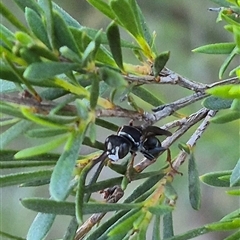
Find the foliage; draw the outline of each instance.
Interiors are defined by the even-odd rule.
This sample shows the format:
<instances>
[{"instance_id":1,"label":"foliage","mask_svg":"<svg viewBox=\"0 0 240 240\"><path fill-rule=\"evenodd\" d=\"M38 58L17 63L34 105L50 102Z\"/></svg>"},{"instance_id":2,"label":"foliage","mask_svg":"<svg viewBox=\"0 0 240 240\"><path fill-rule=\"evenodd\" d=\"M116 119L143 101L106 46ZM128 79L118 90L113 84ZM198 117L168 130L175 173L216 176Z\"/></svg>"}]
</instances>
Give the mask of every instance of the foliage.
<instances>
[{"instance_id":1,"label":"foliage","mask_svg":"<svg viewBox=\"0 0 240 240\"><path fill-rule=\"evenodd\" d=\"M49 185L50 199L36 198L22 198L21 205L38 213L27 234L27 239L32 240L45 239L57 215L68 215L73 217L62 239L145 239L151 220L154 225L152 233L154 239L160 239L160 218L163 222L163 239L189 239L209 232L223 230L237 230L227 239L238 239L240 223L239 209L229 214L219 221L202 226L179 235L174 235L172 216L177 199L177 193L171 184L181 165L189 158L188 168L189 178L189 197L192 208L198 210L201 204L200 184L194 150L197 141L207 128L209 122L226 123L240 118L239 65L229 73L237 76L207 85L186 79L165 67L170 56L169 50L158 54L154 43L155 33L151 34L141 10L135 0L89 0L87 1L111 20L106 32L83 26L51 0L13 0L25 14L27 27L18 20L10 10L0 3L0 12L17 30L13 32L0 24L0 48L1 58L0 62L1 94L1 125L8 129L1 134L1 169L20 168L19 172L0 176L0 187L19 185L23 187ZM168 153L168 164L154 171L141 172L155 161L145 159L132 167L130 156L118 164L110 162L104 151L104 144L96 139L97 127L115 131L119 129L117 125L106 119L113 116L142 121L146 125L151 125L171 115L175 116L175 120L164 125L163 129L173 129L174 133L162 142ZM217 1L221 6L218 19L227 22L226 28L234 37L234 43L222 43L200 47L193 51L214 54L229 54L227 59L220 68L220 79L233 58L240 52L239 1ZM240 159L233 171L208 173L200 177L201 181L211 186L229 187L228 194L239 195L240 191L233 188L240 185L239 173L240 169ZM144 87L148 84L162 84L177 85L194 92L190 95L167 104ZM34 139L46 139L45 143L19 150L8 149L8 144L22 134ZM177 139L200 121L201 123L186 144L179 144L180 154L171 160L169 148ZM202 99L205 107L187 117L178 110ZM105 164L121 176L100 181L97 180ZM122 202L118 203L128 185L139 179L143 179L142 183ZM124 61L122 52L123 48L133 52L139 61L139 66ZM95 149L90 155L78 155L82 146L89 146ZM134 43L121 39L119 28L123 28L132 38ZM100 202L91 198L92 193L97 191L104 193L104 201ZM137 102L138 98L151 105L154 112L148 112ZM93 230L106 213L112 211L116 213ZM23 239L1 231L1 236L11 239ZM218 110L229 109L230 113L214 117ZM97 163L100 163L89 181L88 174ZM54 154L53 150L63 146L62 154ZM30 167L36 167L31 171L20 171ZM74 196L75 202L69 202L69 196ZM131 105L128 109L123 105L126 101ZM86 221L86 214L94 214Z\"/></svg>"}]
</instances>

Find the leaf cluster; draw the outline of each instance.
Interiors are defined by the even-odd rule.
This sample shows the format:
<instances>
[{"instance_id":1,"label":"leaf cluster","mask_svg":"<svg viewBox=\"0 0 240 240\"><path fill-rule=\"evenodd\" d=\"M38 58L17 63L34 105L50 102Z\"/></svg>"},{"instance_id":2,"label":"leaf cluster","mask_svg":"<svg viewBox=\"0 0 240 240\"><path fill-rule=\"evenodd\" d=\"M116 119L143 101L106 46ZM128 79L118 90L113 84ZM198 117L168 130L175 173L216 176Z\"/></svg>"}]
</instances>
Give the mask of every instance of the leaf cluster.
<instances>
[{"instance_id":1,"label":"leaf cluster","mask_svg":"<svg viewBox=\"0 0 240 240\"><path fill-rule=\"evenodd\" d=\"M150 221L154 224L152 235L154 239L160 239L162 235L164 239L188 239L211 231L239 229L239 213L234 212L219 222L208 224L180 235L174 235L172 215L177 198L177 193L171 184L177 171L171 166L167 165L157 170L143 173L130 165L129 161L123 161L119 164L108 162L108 166L121 176L100 181L97 180L104 166L104 144L96 139L96 130L99 126L105 130L117 131L118 126L105 118L112 116L134 117L139 120L146 117L144 111L135 100L137 96L153 107L164 108L170 106L154 95L139 83L129 80L128 76L151 76L155 82L160 82L166 70L166 64L170 56L168 51L157 53L154 43L155 35L151 34L141 10L135 0L87 0L91 5L108 17L111 21L106 31L93 29L81 25L55 3L49 0L13 0L20 8L25 16L27 26L21 23L10 10L0 3L0 13L17 29L15 33L0 24L0 77L2 86L0 103L1 125L8 129L1 134L1 155L0 168L5 169L24 169L26 170L0 176L0 187L16 185L23 187L37 187L49 184L50 199L36 198L22 198L21 205L38 213L29 230L26 238L30 240L40 240L46 237L57 215L70 215L72 219L62 239L113 239L145 239L150 227ZM200 185L197 168L192 146L187 145L180 149L189 157L189 197L191 206L197 211L200 207ZM239 162L232 172L204 175L200 180L213 186L216 182L222 186L239 186ZM44 139L44 143L16 151L8 149L8 144L22 134L33 139ZM231 107L235 112L239 110L239 95L234 85L227 91L231 93L230 100L221 102L219 109ZM186 131L198 121L188 125L188 118L176 112L184 101L180 101L178 108L174 104L168 115L173 113L180 119L169 124L173 127L186 125ZM145 179L124 201L118 203L130 181ZM123 47L133 52L139 61L139 65L133 65L124 61L122 54ZM102 191L106 198L101 202L90 198L95 191ZM121 38L119 28L123 28L132 38L133 42L126 41ZM95 148L91 154L80 155L79 150L84 146ZM114 215L94 229L93 225L98 224L105 214L114 211ZM1 231L0 235L12 239L22 239ZM98 162L99 164L91 179L87 178L89 173ZM123 108L122 101L127 99L132 109ZM88 214L93 214L94 224L85 221ZM194 82L183 80L184 86L197 86ZM59 147L64 148L60 155L52 152ZM208 94L203 92L202 98L198 98L197 91L191 99L201 99ZM172 142L182 135L178 128ZM237 40L238 25L235 24L233 33ZM213 109L213 105L208 98L204 104ZM160 221L163 221L162 234L160 234ZM226 45L220 46L226 54ZM13 93L19 93L21 97L14 97ZM74 201L69 200L69 196L74 196ZM238 7L239 1L232 1ZM213 103L219 105L219 99ZM222 16L228 16L222 11ZM240 194L235 189L234 194ZM31 166L34 170L28 171Z\"/></svg>"}]
</instances>

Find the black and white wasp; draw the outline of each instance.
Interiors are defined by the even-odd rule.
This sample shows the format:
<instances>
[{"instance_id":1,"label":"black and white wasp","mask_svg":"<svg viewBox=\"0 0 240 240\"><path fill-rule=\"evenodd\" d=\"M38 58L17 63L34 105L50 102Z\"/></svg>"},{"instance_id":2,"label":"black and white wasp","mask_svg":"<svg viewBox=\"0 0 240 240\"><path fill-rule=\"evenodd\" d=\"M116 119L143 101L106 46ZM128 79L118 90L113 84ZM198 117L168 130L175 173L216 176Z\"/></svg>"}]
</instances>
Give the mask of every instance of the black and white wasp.
<instances>
[{"instance_id":1,"label":"black and white wasp","mask_svg":"<svg viewBox=\"0 0 240 240\"><path fill-rule=\"evenodd\" d=\"M107 154L109 159L116 161L125 157L129 153L134 154L137 152L141 152L147 159L152 160L156 158L162 151L166 150L161 144L160 140L155 136L161 135L170 136L173 134L166 130L160 128L156 126L149 126L145 128L141 126L134 126L132 124L128 125L125 125L119 128L118 132L114 135L110 135L105 141L105 150Z\"/></svg>"}]
</instances>

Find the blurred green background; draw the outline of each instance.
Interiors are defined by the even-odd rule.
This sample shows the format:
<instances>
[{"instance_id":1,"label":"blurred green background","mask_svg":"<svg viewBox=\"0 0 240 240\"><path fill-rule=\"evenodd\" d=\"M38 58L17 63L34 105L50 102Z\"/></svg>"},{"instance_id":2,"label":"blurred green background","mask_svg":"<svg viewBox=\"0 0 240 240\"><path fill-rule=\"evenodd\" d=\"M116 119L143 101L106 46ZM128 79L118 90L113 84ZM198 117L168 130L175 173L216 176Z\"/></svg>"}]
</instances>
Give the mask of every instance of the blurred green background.
<instances>
[{"instance_id":1,"label":"blurred green background","mask_svg":"<svg viewBox=\"0 0 240 240\"><path fill-rule=\"evenodd\" d=\"M157 32L156 44L159 52L168 50L172 52L167 66L172 70L192 80L207 83L218 81L218 70L226 56L218 55L204 55L192 53L191 50L202 45L219 42L232 41L231 36L223 28L223 23L216 23L217 13L207 11L209 7L217 7L214 3L208 0L191 1L187 0L170 1L166 0L137 0L145 16L151 31ZM174 230L177 235L191 229L220 219L226 214L240 206L238 197L229 197L222 188L212 188L202 184L202 207L198 212L191 208L188 198L187 171L187 162L179 169L184 175L175 177L174 186L178 193L176 209L173 214L174 220ZM200 175L208 172L220 170L231 170L239 157L239 122L234 122L222 125L211 124L209 128L199 141L195 150ZM49 197L48 187L30 188L19 188L15 186L1 189L0 230L25 237L29 227L36 213L25 209L18 203L20 198L35 196L44 197ZM68 12L82 24L93 28L105 30L110 21L97 11L84 0L59 0L55 2ZM150 89L167 103L191 93L189 91L182 89L177 86L155 86ZM71 218L59 216L56 220L52 229L47 239L56 239L61 237ZM8 147L17 149L31 144L31 140L21 137ZM24 21L23 13L9 0L0 1L7 5L15 15ZM223 239L226 233L213 233L197 237L196 240L215 239ZM197 111L201 106L200 102L180 111L187 114ZM124 58L126 62L135 63L133 55L124 51ZM186 142L196 126L191 131L182 137L178 142ZM130 193L140 182L133 182L126 191ZM164 163L165 155L151 168L159 167ZM173 157L178 153L177 143L171 148ZM111 173L111 169L105 168L104 172L109 177ZM2 17L1 22L14 30ZM122 36L130 39L123 31ZM104 140L104 136L100 133L102 140ZM10 171L0 171L4 174Z\"/></svg>"}]
</instances>

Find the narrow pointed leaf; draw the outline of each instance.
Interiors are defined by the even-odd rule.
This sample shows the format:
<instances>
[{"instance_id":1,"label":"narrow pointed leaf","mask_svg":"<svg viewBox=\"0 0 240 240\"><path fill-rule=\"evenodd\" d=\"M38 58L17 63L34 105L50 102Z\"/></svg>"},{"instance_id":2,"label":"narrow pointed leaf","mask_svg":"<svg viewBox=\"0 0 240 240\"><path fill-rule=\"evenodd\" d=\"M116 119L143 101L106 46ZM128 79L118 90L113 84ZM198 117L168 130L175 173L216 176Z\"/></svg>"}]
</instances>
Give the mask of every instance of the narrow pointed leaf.
<instances>
[{"instance_id":1,"label":"narrow pointed leaf","mask_svg":"<svg viewBox=\"0 0 240 240\"><path fill-rule=\"evenodd\" d=\"M54 25L54 31L57 44L58 42L58 47L66 46L76 53L79 53L79 50L74 38L65 21L62 17L58 12L54 11L53 13Z\"/></svg>"},{"instance_id":2,"label":"narrow pointed leaf","mask_svg":"<svg viewBox=\"0 0 240 240\"><path fill-rule=\"evenodd\" d=\"M160 227L160 218L161 220L160 216L156 215L155 216L154 222L153 224L152 239L153 240L161 240L160 229L161 225Z\"/></svg>"},{"instance_id":3,"label":"narrow pointed leaf","mask_svg":"<svg viewBox=\"0 0 240 240\"><path fill-rule=\"evenodd\" d=\"M81 130L83 131L72 133L72 134L69 138L64 148L64 151L60 157L55 167L51 178L50 187L50 193L53 198L57 200L62 200L66 198L68 193L69 189L70 180L72 179L73 170L77 159L79 154L79 149L82 143L84 136L85 129Z\"/></svg>"},{"instance_id":4,"label":"narrow pointed leaf","mask_svg":"<svg viewBox=\"0 0 240 240\"><path fill-rule=\"evenodd\" d=\"M213 172L205 174L201 176L200 175L200 180L206 184L211 186L222 187L229 187L230 185L230 181L225 180L221 180L221 177L225 176L230 178L230 176L232 172L230 171L224 171L220 172Z\"/></svg>"},{"instance_id":5,"label":"narrow pointed leaf","mask_svg":"<svg viewBox=\"0 0 240 240\"><path fill-rule=\"evenodd\" d=\"M225 60L221 66L219 72L219 78L222 79L223 75L225 72L227 68L237 53L238 49L237 51L237 47L236 46Z\"/></svg>"},{"instance_id":6,"label":"narrow pointed leaf","mask_svg":"<svg viewBox=\"0 0 240 240\"><path fill-rule=\"evenodd\" d=\"M167 239L170 238L174 236L173 223L173 219L172 212L168 212L170 213L166 213L163 217L163 239Z\"/></svg>"},{"instance_id":7,"label":"narrow pointed leaf","mask_svg":"<svg viewBox=\"0 0 240 240\"><path fill-rule=\"evenodd\" d=\"M192 50L193 52L209 54L230 54L236 45L235 43L214 43L216 44L211 44L199 47Z\"/></svg>"},{"instance_id":8,"label":"narrow pointed leaf","mask_svg":"<svg viewBox=\"0 0 240 240\"><path fill-rule=\"evenodd\" d=\"M36 128L38 129L34 129L28 130L25 134L30 137L37 138L41 138L52 137L66 133L68 131L67 129L59 128L53 128L55 129L49 128Z\"/></svg>"},{"instance_id":9,"label":"narrow pointed leaf","mask_svg":"<svg viewBox=\"0 0 240 240\"><path fill-rule=\"evenodd\" d=\"M117 72L108 68L104 67L99 69L101 79L106 82L109 86L116 88L122 87L126 87L127 85L127 83L125 79Z\"/></svg>"},{"instance_id":10,"label":"narrow pointed leaf","mask_svg":"<svg viewBox=\"0 0 240 240\"><path fill-rule=\"evenodd\" d=\"M160 74L161 70L165 67L166 64L169 59L170 55L170 53L171 52L167 51L165 52L164 52L159 55L155 58L153 66L154 76L156 77Z\"/></svg>"},{"instance_id":11,"label":"narrow pointed leaf","mask_svg":"<svg viewBox=\"0 0 240 240\"><path fill-rule=\"evenodd\" d=\"M232 172L230 179L230 187L232 187L239 182L240 182L240 158L237 163Z\"/></svg>"},{"instance_id":12,"label":"narrow pointed leaf","mask_svg":"<svg viewBox=\"0 0 240 240\"><path fill-rule=\"evenodd\" d=\"M25 240L25 238L18 237L8 233L0 231L0 236L4 238L2 239L13 240Z\"/></svg>"},{"instance_id":13,"label":"narrow pointed leaf","mask_svg":"<svg viewBox=\"0 0 240 240\"><path fill-rule=\"evenodd\" d=\"M37 80L42 80L44 79L53 77L57 75L71 71L77 68L78 66L78 64L71 63L55 62L41 62L37 63L34 63L27 67L27 68L24 73L24 77L28 79Z\"/></svg>"},{"instance_id":14,"label":"narrow pointed leaf","mask_svg":"<svg viewBox=\"0 0 240 240\"><path fill-rule=\"evenodd\" d=\"M14 155L18 152L15 150L0 150L0 157L1 161L16 161L14 157ZM36 161L57 161L59 157L59 154L48 153L40 156L36 156L32 158L31 159L31 160ZM25 159L20 159L23 160L27 160ZM28 160L30 160L29 158Z\"/></svg>"},{"instance_id":15,"label":"narrow pointed leaf","mask_svg":"<svg viewBox=\"0 0 240 240\"><path fill-rule=\"evenodd\" d=\"M46 24L46 28L49 41L52 49L56 49L56 40L54 28L53 11L52 5L52 1L50 0L39 0L38 2L42 9L43 9L44 13L44 20Z\"/></svg>"},{"instance_id":16,"label":"narrow pointed leaf","mask_svg":"<svg viewBox=\"0 0 240 240\"><path fill-rule=\"evenodd\" d=\"M230 221L228 221L218 222L206 225L207 228L215 231L220 230L222 231L225 230L239 229L240 227L240 218L235 218Z\"/></svg>"},{"instance_id":17,"label":"narrow pointed leaf","mask_svg":"<svg viewBox=\"0 0 240 240\"><path fill-rule=\"evenodd\" d=\"M122 71L123 69L123 63L122 56L121 45L120 34L118 26L114 23L111 23L107 29L107 36L109 44L110 49L114 59L116 63Z\"/></svg>"},{"instance_id":18,"label":"narrow pointed leaf","mask_svg":"<svg viewBox=\"0 0 240 240\"><path fill-rule=\"evenodd\" d=\"M13 174L5 175L0 176L0 187L4 187L8 186L17 185L33 181L45 179L49 179L51 175L52 171L53 170L39 170L41 171L25 172Z\"/></svg>"},{"instance_id":19,"label":"narrow pointed leaf","mask_svg":"<svg viewBox=\"0 0 240 240\"><path fill-rule=\"evenodd\" d=\"M52 166L57 162L53 161L22 161L17 160L19 161L6 161L0 162L0 169L4 169L9 168L11 169L16 168L24 168L33 167L48 166Z\"/></svg>"},{"instance_id":20,"label":"narrow pointed leaf","mask_svg":"<svg viewBox=\"0 0 240 240\"><path fill-rule=\"evenodd\" d=\"M231 220L235 218L239 218L240 216L240 209L238 209L230 213L223 217L220 221L227 221Z\"/></svg>"},{"instance_id":21,"label":"narrow pointed leaf","mask_svg":"<svg viewBox=\"0 0 240 240\"><path fill-rule=\"evenodd\" d=\"M21 120L21 121L15 124L0 135L1 141L1 149L2 149L10 142L16 138L20 135L26 132L33 124L34 123L25 120Z\"/></svg>"},{"instance_id":22,"label":"narrow pointed leaf","mask_svg":"<svg viewBox=\"0 0 240 240\"><path fill-rule=\"evenodd\" d=\"M35 0L23 0L25 1L19 0L14 0L15 3L20 7L22 11L25 11L27 7L28 8L31 9L37 13L39 14L42 13L42 9L41 8L37 3Z\"/></svg>"},{"instance_id":23,"label":"narrow pointed leaf","mask_svg":"<svg viewBox=\"0 0 240 240\"><path fill-rule=\"evenodd\" d=\"M87 1L101 12L107 16L111 19L114 19L115 17L115 16L109 5L104 1L102 0L87 0Z\"/></svg>"},{"instance_id":24,"label":"narrow pointed leaf","mask_svg":"<svg viewBox=\"0 0 240 240\"><path fill-rule=\"evenodd\" d=\"M37 38L43 42L48 48L51 48L47 33L46 29L43 23L41 18L34 10L30 8L26 8L25 13L26 19L29 26L31 30ZM23 2L22 0L21 2Z\"/></svg>"},{"instance_id":25,"label":"narrow pointed leaf","mask_svg":"<svg viewBox=\"0 0 240 240\"><path fill-rule=\"evenodd\" d=\"M225 238L224 240L239 240L240 238L240 230L236 232Z\"/></svg>"},{"instance_id":26,"label":"narrow pointed leaf","mask_svg":"<svg viewBox=\"0 0 240 240\"><path fill-rule=\"evenodd\" d=\"M133 87L132 92L132 93L140 98L146 102L154 106L155 107L159 106L164 104L165 103L154 94L150 91L144 87L143 86L139 86L137 87Z\"/></svg>"},{"instance_id":27,"label":"narrow pointed leaf","mask_svg":"<svg viewBox=\"0 0 240 240\"><path fill-rule=\"evenodd\" d=\"M46 236L52 225L54 221L56 216L52 214L50 214L38 213L31 225L27 235L27 240L42 240Z\"/></svg>"},{"instance_id":28,"label":"narrow pointed leaf","mask_svg":"<svg viewBox=\"0 0 240 240\"><path fill-rule=\"evenodd\" d=\"M107 235L109 237L117 237L119 235L123 234L123 236L129 231L132 229L134 221L135 222L139 217L141 217L142 213L143 212L139 211L135 213L134 213L134 211L128 213L133 213L129 216L119 223L112 229L110 231Z\"/></svg>"},{"instance_id":29,"label":"narrow pointed leaf","mask_svg":"<svg viewBox=\"0 0 240 240\"><path fill-rule=\"evenodd\" d=\"M142 36L140 27L140 23L137 20L135 12L136 12L136 9L132 9L129 3L129 1L125 0L114 0L110 1L110 6L116 17L119 22L123 25L125 29L131 33L135 38L140 38L138 37Z\"/></svg>"},{"instance_id":30,"label":"narrow pointed leaf","mask_svg":"<svg viewBox=\"0 0 240 240\"><path fill-rule=\"evenodd\" d=\"M21 150L20 151L16 153L14 157L17 159L24 158L26 158L38 155L45 153L47 153L54 149L58 147L66 141L67 137L66 135L59 137L53 140L43 144Z\"/></svg>"},{"instance_id":31,"label":"narrow pointed leaf","mask_svg":"<svg viewBox=\"0 0 240 240\"><path fill-rule=\"evenodd\" d=\"M84 197L85 183L88 172L91 170L92 164L91 162L83 169L79 178L77 189L76 198L76 202L75 200L76 207L75 212L76 210L76 216L78 223L84 222L83 221L83 215L84 201Z\"/></svg>"},{"instance_id":32,"label":"narrow pointed leaf","mask_svg":"<svg viewBox=\"0 0 240 240\"><path fill-rule=\"evenodd\" d=\"M191 152L190 154L188 168L188 175L189 187L189 198L192 208L196 210L199 210L201 203L201 196L200 187L199 176L196 164L195 158L193 153Z\"/></svg>"},{"instance_id":33,"label":"narrow pointed leaf","mask_svg":"<svg viewBox=\"0 0 240 240\"><path fill-rule=\"evenodd\" d=\"M148 209L152 214L159 215L163 215L168 213L172 211L173 211L174 208L167 205L160 205L156 206L153 206L148 208Z\"/></svg>"},{"instance_id":34,"label":"narrow pointed leaf","mask_svg":"<svg viewBox=\"0 0 240 240\"><path fill-rule=\"evenodd\" d=\"M207 93L211 94L218 97L226 98L231 99L236 98L240 98L240 85L239 85L227 84L229 85L220 86L216 86L212 88L207 90Z\"/></svg>"},{"instance_id":35,"label":"narrow pointed leaf","mask_svg":"<svg viewBox=\"0 0 240 240\"><path fill-rule=\"evenodd\" d=\"M69 224L67 229L64 235L63 240L73 240L76 234L77 229L79 225L76 219L76 217L73 217L70 222L70 224Z\"/></svg>"},{"instance_id":36,"label":"narrow pointed leaf","mask_svg":"<svg viewBox=\"0 0 240 240\"><path fill-rule=\"evenodd\" d=\"M82 26L81 24L68 13L60 7L54 2L52 3L53 5L53 9L58 12L59 15L63 18L67 25L73 27L77 28L81 28Z\"/></svg>"},{"instance_id":37,"label":"narrow pointed leaf","mask_svg":"<svg viewBox=\"0 0 240 240\"><path fill-rule=\"evenodd\" d=\"M23 206L34 211L50 214L75 216L75 202L57 201L51 199L39 198L24 198L26 199L21 199L21 202ZM83 214L90 214L106 212L122 210L126 210L137 209L140 207L140 204L135 204L105 203L83 203Z\"/></svg>"},{"instance_id":38,"label":"narrow pointed leaf","mask_svg":"<svg viewBox=\"0 0 240 240\"><path fill-rule=\"evenodd\" d=\"M28 31L26 27L17 19L13 13L6 8L2 2L0 2L0 14L4 17L14 26L18 29L22 31L26 32Z\"/></svg>"},{"instance_id":39,"label":"narrow pointed leaf","mask_svg":"<svg viewBox=\"0 0 240 240\"><path fill-rule=\"evenodd\" d=\"M90 101L90 105L91 109L95 109L96 106L98 101L99 93L99 78L95 75L93 75L91 79L92 79L91 90Z\"/></svg>"},{"instance_id":40,"label":"narrow pointed leaf","mask_svg":"<svg viewBox=\"0 0 240 240\"><path fill-rule=\"evenodd\" d=\"M211 119L211 122L219 124L227 123L233 121L240 119L240 112L238 111L233 111L229 112L225 114L218 115Z\"/></svg>"}]
</instances>

